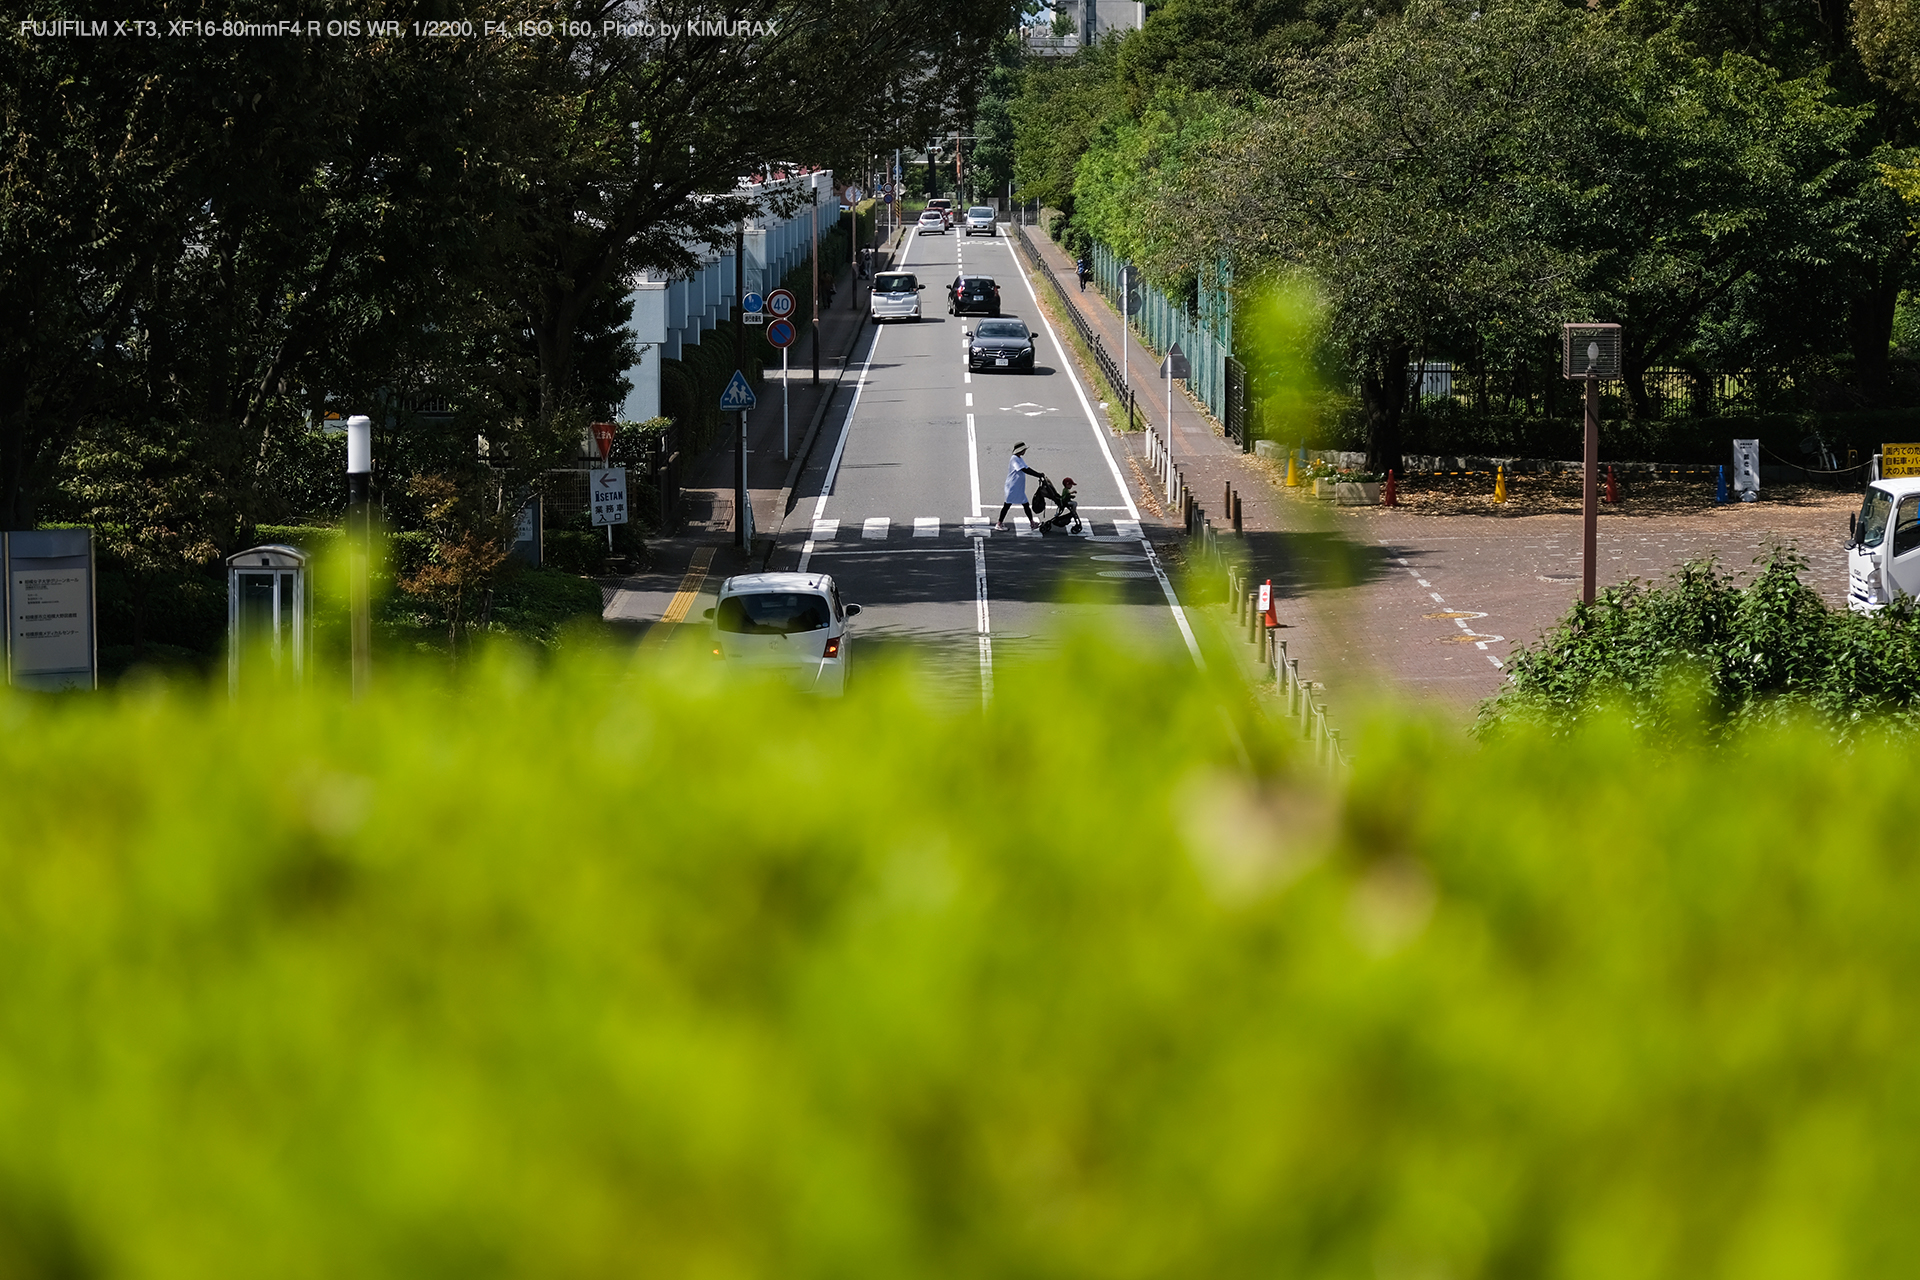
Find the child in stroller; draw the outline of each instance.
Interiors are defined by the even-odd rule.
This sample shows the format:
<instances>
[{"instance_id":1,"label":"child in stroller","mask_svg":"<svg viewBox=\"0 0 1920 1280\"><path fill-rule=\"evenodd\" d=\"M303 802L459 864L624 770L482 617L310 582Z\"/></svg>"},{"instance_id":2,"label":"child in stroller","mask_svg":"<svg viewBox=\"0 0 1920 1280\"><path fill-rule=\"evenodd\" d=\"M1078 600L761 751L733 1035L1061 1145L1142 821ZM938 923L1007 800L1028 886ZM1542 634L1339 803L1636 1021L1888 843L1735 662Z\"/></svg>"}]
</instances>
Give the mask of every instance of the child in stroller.
<instances>
[{"instance_id":1,"label":"child in stroller","mask_svg":"<svg viewBox=\"0 0 1920 1280\"><path fill-rule=\"evenodd\" d=\"M1065 477L1057 490L1048 478L1040 476L1038 490L1033 500L1032 508L1042 535L1061 532L1078 533L1081 529L1081 521L1077 508L1077 498L1074 479ZM1043 518L1049 502L1054 507L1054 515Z\"/></svg>"}]
</instances>

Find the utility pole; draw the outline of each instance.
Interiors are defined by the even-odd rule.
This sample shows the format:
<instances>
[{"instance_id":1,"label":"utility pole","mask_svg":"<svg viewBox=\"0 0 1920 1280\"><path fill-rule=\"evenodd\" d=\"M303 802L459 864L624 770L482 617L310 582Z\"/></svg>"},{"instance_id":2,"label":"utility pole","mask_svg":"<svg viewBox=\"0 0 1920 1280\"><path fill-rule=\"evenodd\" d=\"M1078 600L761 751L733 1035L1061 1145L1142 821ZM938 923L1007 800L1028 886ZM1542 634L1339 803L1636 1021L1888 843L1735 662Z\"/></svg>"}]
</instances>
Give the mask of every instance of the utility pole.
<instances>
[{"instance_id":1,"label":"utility pole","mask_svg":"<svg viewBox=\"0 0 1920 1280\"><path fill-rule=\"evenodd\" d=\"M743 408L740 413L736 443L736 520L736 546L750 553L747 531L749 518L747 480L747 412ZM744 306L744 220L736 226L735 262L734 351L736 370L744 374L745 335Z\"/></svg>"},{"instance_id":2,"label":"utility pole","mask_svg":"<svg viewBox=\"0 0 1920 1280\"><path fill-rule=\"evenodd\" d=\"M812 251L811 255L812 275L812 380L815 387L820 384L819 271L819 187L816 173L812 186Z\"/></svg>"}]
</instances>

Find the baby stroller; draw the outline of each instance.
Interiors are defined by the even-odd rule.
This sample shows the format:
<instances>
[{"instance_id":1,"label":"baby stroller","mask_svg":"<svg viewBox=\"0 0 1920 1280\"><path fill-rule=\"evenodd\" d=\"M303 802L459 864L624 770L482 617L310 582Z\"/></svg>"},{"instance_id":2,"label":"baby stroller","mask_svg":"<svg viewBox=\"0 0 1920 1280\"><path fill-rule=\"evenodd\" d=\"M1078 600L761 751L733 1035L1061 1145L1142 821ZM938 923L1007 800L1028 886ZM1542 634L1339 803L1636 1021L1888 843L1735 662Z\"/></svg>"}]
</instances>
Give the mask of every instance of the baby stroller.
<instances>
[{"instance_id":1,"label":"baby stroller","mask_svg":"<svg viewBox=\"0 0 1920 1280\"><path fill-rule=\"evenodd\" d=\"M1057 490L1049 479L1042 475L1038 477L1039 487L1032 503L1032 509L1043 535L1057 533L1077 533L1081 531L1081 519L1078 512L1075 483L1071 477L1064 478ZM1054 514L1050 517L1043 516L1049 503L1054 507Z\"/></svg>"}]
</instances>

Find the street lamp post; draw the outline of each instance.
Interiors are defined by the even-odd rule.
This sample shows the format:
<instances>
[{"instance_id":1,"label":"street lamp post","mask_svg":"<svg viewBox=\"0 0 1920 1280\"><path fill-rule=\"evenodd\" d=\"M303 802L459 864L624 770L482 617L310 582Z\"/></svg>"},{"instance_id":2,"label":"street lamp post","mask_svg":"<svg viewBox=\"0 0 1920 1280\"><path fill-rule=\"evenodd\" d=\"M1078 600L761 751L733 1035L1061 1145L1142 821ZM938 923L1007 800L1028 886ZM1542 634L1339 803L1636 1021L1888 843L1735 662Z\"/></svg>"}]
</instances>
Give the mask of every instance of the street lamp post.
<instances>
[{"instance_id":1,"label":"street lamp post","mask_svg":"<svg viewBox=\"0 0 1920 1280\"><path fill-rule=\"evenodd\" d=\"M356 700L364 698L370 689L371 645L370 591L371 533L370 479L372 468L371 420L365 415L350 416L347 425L347 457L348 505L347 526L352 694Z\"/></svg>"},{"instance_id":2,"label":"street lamp post","mask_svg":"<svg viewBox=\"0 0 1920 1280\"><path fill-rule=\"evenodd\" d=\"M1591 605L1596 598L1599 441L1599 385L1602 380L1617 380L1621 375L1621 327L1617 324L1571 323L1563 325L1563 375L1584 383L1583 516L1583 602Z\"/></svg>"}]
</instances>

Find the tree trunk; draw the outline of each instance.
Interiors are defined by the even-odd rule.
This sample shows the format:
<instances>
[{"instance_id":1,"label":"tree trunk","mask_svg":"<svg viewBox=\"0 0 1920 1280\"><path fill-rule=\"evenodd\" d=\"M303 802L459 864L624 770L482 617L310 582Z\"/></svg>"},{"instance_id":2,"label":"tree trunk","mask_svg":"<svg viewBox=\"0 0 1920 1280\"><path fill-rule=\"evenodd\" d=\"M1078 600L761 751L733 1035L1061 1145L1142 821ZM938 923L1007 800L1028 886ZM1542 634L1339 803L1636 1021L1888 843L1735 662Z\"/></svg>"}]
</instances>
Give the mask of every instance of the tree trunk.
<instances>
[{"instance_id":1,"label":"tree trunk","mask_svg":"<svg viewBox=\"0 0 1920 1280\"><path fill-rule=\"evenodd\" d=\"M1903 236L1895 249L1883 258L1875 277L1849 301L1848 336L1853 357L1855 391L1863 408L1884 408L1893 400L1889 354L1898 297L1912 251Z\"/></svg>"},{"instance_id":2,"label":"tree trunk","mask_svg":"<svg viewBox=\"0 0 1920 1280\"><path fill-rule=\"evenodd\" d=\"M1402 426L1408 394L1408 365L1412 345L1405 341L1392 341L1372 353L1364 360L1361 371L1361 394L1367 421L1367 467L1371 472L1401 471Z\"/></svg>"}]
</instances>

